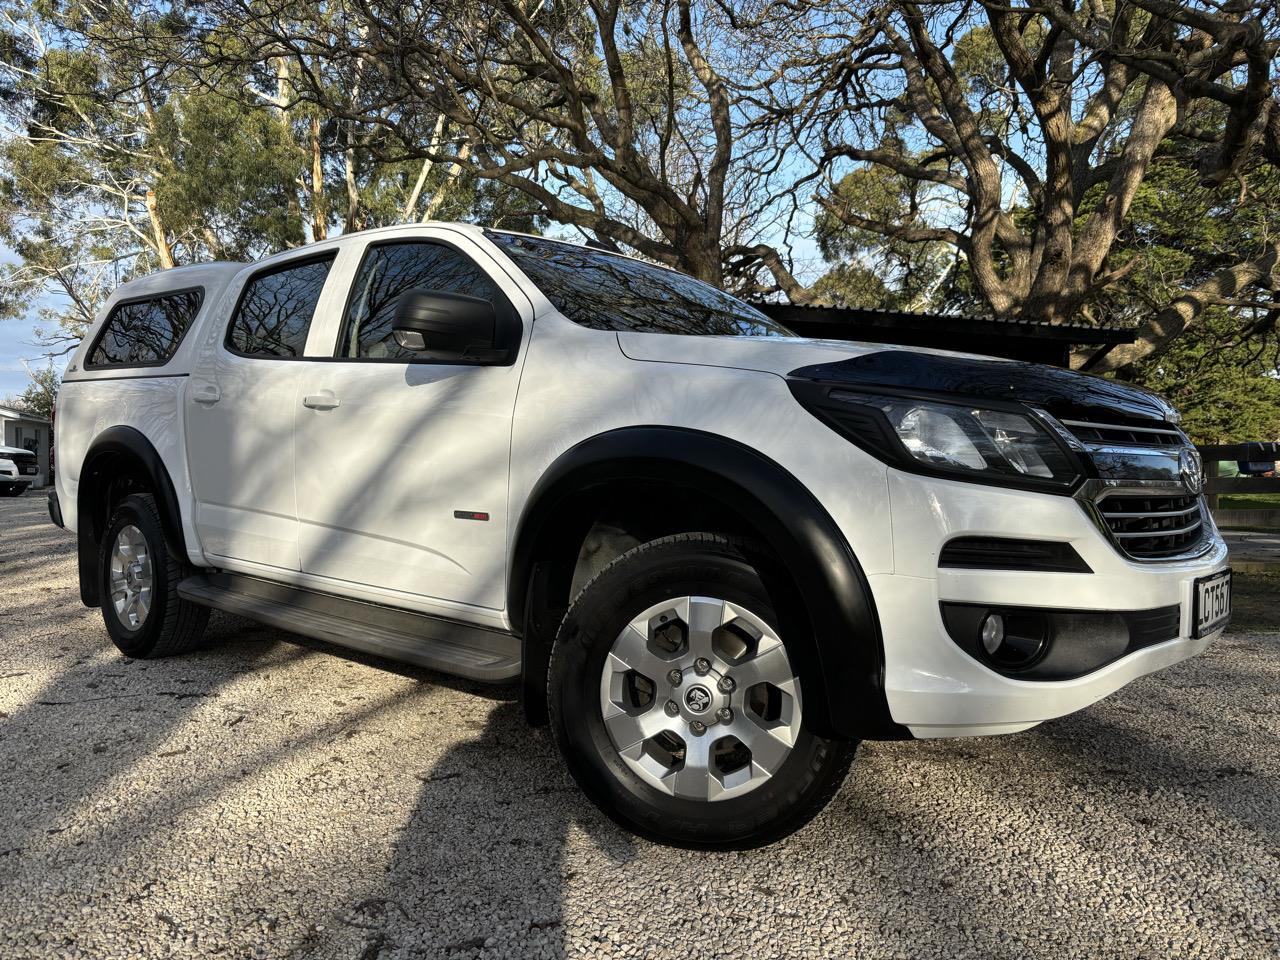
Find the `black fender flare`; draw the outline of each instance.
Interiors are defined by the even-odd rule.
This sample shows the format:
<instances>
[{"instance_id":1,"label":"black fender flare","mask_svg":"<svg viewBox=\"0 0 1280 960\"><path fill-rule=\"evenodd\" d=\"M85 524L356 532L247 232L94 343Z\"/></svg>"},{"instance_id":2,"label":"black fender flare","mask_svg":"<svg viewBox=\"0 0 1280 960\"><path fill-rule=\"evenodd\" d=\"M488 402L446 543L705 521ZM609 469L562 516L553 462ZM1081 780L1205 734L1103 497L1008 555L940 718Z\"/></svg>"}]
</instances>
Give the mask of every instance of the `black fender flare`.
<instances>
[{"instance_id":1,"label":"black fender flare","mask_svg":"<svg viewBox=\"0 0 1280 960\"><path fill-rule=\"evenodd\" d=\"M84 457L77 492L77 542L80 596L85 606L99 606L99 560L100 544L109 516L98 517L97 505L103 491L102 483L109 483L112 477L101 475L102 467L117 457L125 457L140 464L149 482L150 491L155 495L171 553L185 562L186 554L179 504L168 470L151 441L136 428L119 425L106 429L94 439Z\"/></svg>"},{"instance_id":2,"label":"black fender flare","mask_svg":"<svg viewBox=\"0 0 1280 960\"><path fill-rule=\"evenodd\" d=\"M747 520L780 562L797 589L813 632L793 652L800 676L824 690L822 710L805 709L812 728L823 734L858 739L905 739L910 732L892 721L884 690L884 654L878 616L868 581L845 537L813 494L783 466L742 443L716 434L667 426L636 426L617 429L585 439L558 457L545 471L528 498L517 527L508 584L508 606L515 631L525 631L529 592L541 541L563 502L587 489L617 481L640 481L689 487L714 498Z\"/></svg>"}]
</instances>

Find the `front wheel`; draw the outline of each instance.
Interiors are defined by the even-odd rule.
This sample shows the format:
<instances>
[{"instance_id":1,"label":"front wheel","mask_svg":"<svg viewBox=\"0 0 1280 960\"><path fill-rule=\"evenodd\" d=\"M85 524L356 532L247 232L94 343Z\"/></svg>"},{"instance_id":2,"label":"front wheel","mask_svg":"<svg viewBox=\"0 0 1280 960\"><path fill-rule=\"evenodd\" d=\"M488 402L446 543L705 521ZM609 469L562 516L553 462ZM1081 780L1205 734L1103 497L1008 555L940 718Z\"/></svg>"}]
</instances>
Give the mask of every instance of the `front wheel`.
<instances>
[{"instance_id":1,"label":"front wheel","mask_svg":"<svg viewBox=\"0 0 1280 960\"><path fill-rule=\"evenodd\" d=\"M623 826L657 840L694 847L753 847L769 842L800 828L820 811L844 781L856 744L819 737L805 726L804 693L778 624L774 598L761 576L760 552L750 544L711 534L681 534L642 544L615 560L583 589L566 615L552 654L548 691L553 730L571 773L594 802Z\"/></svg>"}]
</instances>

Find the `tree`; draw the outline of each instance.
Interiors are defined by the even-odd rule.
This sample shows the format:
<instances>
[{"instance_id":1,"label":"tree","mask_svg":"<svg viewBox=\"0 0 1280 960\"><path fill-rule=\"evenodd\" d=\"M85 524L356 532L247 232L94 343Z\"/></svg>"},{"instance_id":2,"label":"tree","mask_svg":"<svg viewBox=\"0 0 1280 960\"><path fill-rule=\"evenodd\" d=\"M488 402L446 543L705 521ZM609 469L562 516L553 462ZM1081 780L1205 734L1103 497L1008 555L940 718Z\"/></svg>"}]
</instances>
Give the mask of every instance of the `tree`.
<instances>
[{"instance_id":1,"label":"tree","mask_svg":"<svg viewBox=\"0 0 1280 960\"><path fill-rule=\"evenodd\" d=\"M30 381L22 393L15 397L8 398L5 404L33 416L45 419L52 419L57 392L61 381L61 376L51 362L45 368L35 368L23 363Z\"/></svg>"},{"instance_id":2,"label":"tree","mask_svg":"<svg viewBox=\"0 0 1280 960\"><path fill-rule=\"evenodd\" d=\"M40 310L45 344L58 353L72 349L112 288L132 276L196 260L252 255L301 241L297 212L287 209L296 155L286 135L262 114L234 108L234 101L213 92L192 92L189 78L142 59L121 57L86 32L90 23L80 7L0 6L5 56L0 61L8 135L0 141L0 238L17 252L20 262L5 269L0 300L0 319ZM100 29L140 31L147 25L114 8Z\"/></svg>"},{"instance_id":3,"label":"tree","mask_svg":"<svg viewBox=\"0 0 1280 960\"><path fill-rule=\"evenodd\" d=\"M1206 188L1237 185L1236 211L1250 204L1249 177L1280 141L1271 83L1280 22L1273 3L1174 3L1163 0L1064 4L1052 1L1030 3L982 2L893 2L847 16L861 28L813 53L810 45L792 61L812 78L806 97L774 106L798 130L820 131L806 142L827 172L822 207L853 229L896 243L951 246L963 260L975 295L996 314L1055 322L1092 317L1110 290L1140 265L1141 257L1117 258L1137 195L1155 162L1170 154L1189 159ZM1274 288L1280 237L1271 224L1237 247L1235 259L1156 306L1145 320L1138 343L1101 360L1099 370L1126 367L1163 351L1212 306ZM908 204L887 210L845 201L837 187L852 163L856 169L887 171L907 184Z\"/></svg>"},{"instance_id":4,"label":"tree","mask_svg":"<svg viewBox=\"0 0 1280 960\"><path fill-rule=\"evenodd\" d=\"M432 216L502 220L525 228L538 226L536 212L510 191L475 179L468 171L412 161L385 162L374 156L378 127L336 120L296 97L295 62L249 46L220 25L196 36L170 5L154 9L132 2L103 5L30 5L0 2L0 217L0 240L16 252L19 262L0 269L0 318L37 315L41 341L53 354L72 350L112 289L123 281L159 269L211 259L247 260L329 235L332 230L371 227ZM240 69L209 77L178 55L194 46L235 52Z\"/></svg>"},{"instance_id":5,"label":"tree","mask_svg":"<svg viewBox=\"0 0 1280 960\"><path fill-rule=\"evenodd\" d=\"M874 214L885 221L896 221L912 215L911 210L921 202L914 181L880 167L863 167L847 173L828 193L819 197L821 208L815 220L815 235L824 258L837 266L817 281L810 290L815 300L833 305L872 307L890 309L923 310L938 308L944 298L946 286L961 262L953 249L943 242L909 242L851 226L842 215L845 210L854 209Z\"/></svg>"},{"instance_id":6,"label":"tree","mask_svg":"<svg viewBox=\"0 0 1280 960\"><path fill-rule=\"evenodd\" d=\"M1267 341L1241 339L1238 321L1222 308L1213 308L1200 323L1177 341L1158 359L1139 362L1134 372L1137 380L1166 397L1182 412L1182 427L1196 443L1208 444L1280 439L1280 381L1275 374L1280 367L1280 352L1273 336Z\"/></svg>"},{"instance_id":7,"label":"tree","mask_svg":"<svg viewBox=\"0 0 1280 960\"><path fill-rule=\"evenodd\" d=\"M415 160L460 168L479 181L493 181L524 195L547 216L608 244L620 244L707 281L757 291L780 289L797 298L806 296L780 251L761 239L782 214L775 201L788 174L762 110L744 91L766 82L758 55L733 39L733 13L689 0L601 0L552 4L523 0L439 0L413 5L356 0L335 16L331 6L316 0L275 8L241 0L215 0L201 8L200 34L218 27L291 62L299 102L312 103L338 122L377 132L366 141L372 153L387 161ZM212 58L208 68L241 69L233 49Z\"/></svg>"}]
</instances>

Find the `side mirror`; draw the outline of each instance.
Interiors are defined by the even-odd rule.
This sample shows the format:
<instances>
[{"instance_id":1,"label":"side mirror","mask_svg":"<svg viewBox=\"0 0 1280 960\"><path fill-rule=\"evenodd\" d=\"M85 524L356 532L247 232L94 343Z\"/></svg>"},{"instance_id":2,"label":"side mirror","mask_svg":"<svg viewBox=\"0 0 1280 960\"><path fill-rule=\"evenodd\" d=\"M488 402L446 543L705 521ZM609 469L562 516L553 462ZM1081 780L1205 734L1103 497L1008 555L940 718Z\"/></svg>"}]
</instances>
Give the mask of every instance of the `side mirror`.
<instances>
[{"instance_id":1,"label":"side mirror","mask_svg":"<svg viewBox=\"0 0 1280 960\"><path fill-rule=\"evenodd\" d=\"M490 301L460 294L422 289L411 289L402 294L397 305L393 321L393 337L402 348L445 360L501 363L506 361L509 352L495 307Z\"/></svg>"}]
</instances>

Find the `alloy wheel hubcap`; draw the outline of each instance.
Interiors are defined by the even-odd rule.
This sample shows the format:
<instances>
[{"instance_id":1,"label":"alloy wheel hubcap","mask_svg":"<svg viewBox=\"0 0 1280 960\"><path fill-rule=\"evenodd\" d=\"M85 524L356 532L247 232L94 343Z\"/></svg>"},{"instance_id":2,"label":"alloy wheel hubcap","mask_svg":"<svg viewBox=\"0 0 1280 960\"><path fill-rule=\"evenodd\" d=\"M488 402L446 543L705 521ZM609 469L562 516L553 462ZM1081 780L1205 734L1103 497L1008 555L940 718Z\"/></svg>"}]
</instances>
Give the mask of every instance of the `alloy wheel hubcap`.
<instances>
[{"instance_id":1,"label":"alloy wheel hubcap","mask_svg":"<svg viewBox=\"0 0 1280 960\"><path fill-rule=\"evenodd\" d=\"M639 614L620 632L607 658L600 682L601 711L611 742L629 768L649 784L675 797L711 801L739 796L762 785L779 770L796 742L801 722L800 687L783 644L771 626L750 610L722 599L690 596L662 601Z\"/></svg>"},{"instance_id":2,"label":"alloy wheel hubcap","mask_svg":"<svg viewBox=\"0 0 1280 960\"><path fill-rule=\"evenodd\" d=\"M110 559L111 600L118 619L127 628L135 630L140 628L145 621L151 607L154 585L154 578L150 553L145 538L136 526L128 525L120 530L114 543Z\"/></svg>"}]
</instances>

